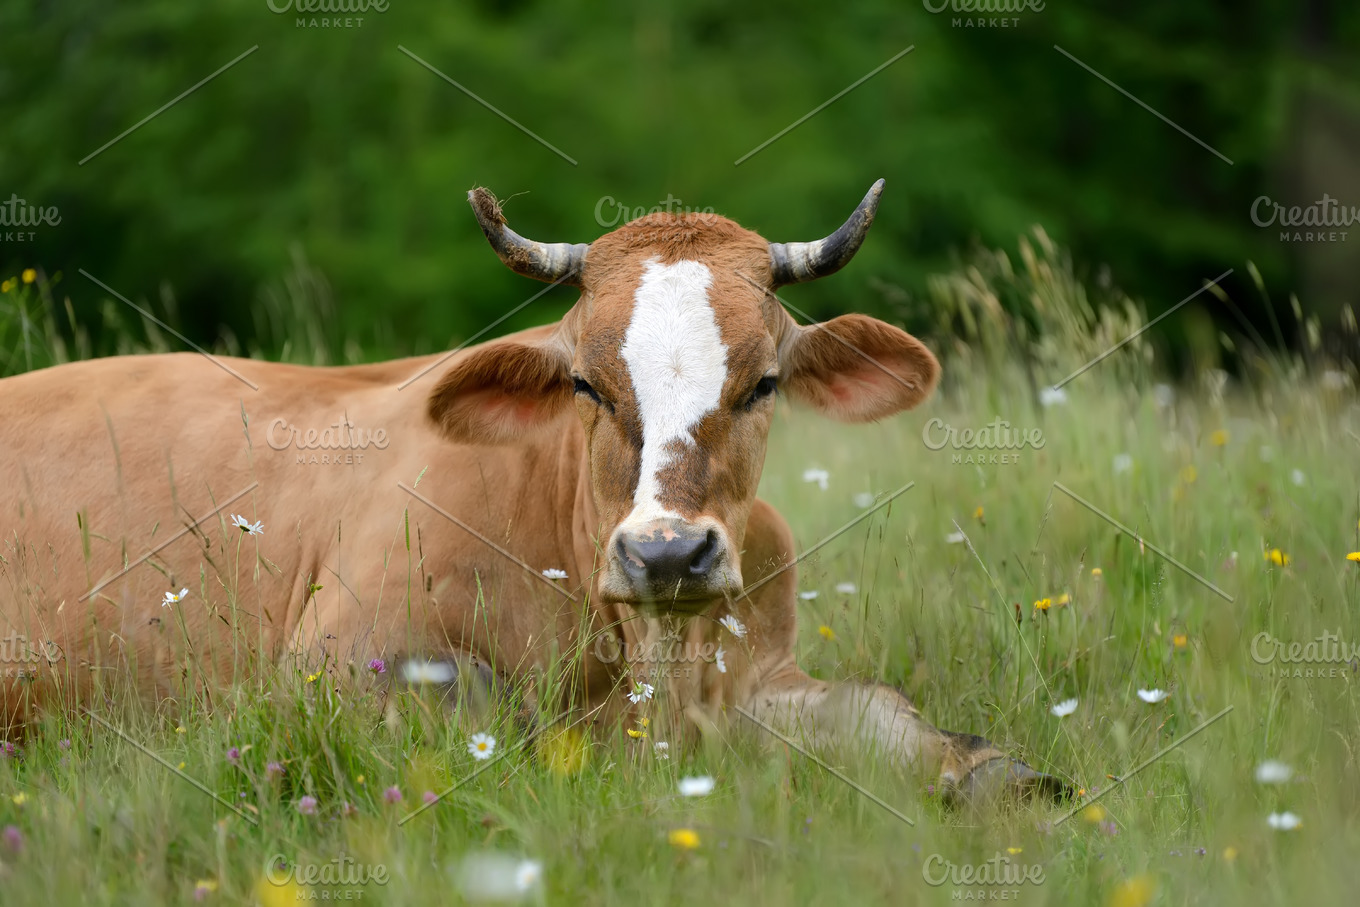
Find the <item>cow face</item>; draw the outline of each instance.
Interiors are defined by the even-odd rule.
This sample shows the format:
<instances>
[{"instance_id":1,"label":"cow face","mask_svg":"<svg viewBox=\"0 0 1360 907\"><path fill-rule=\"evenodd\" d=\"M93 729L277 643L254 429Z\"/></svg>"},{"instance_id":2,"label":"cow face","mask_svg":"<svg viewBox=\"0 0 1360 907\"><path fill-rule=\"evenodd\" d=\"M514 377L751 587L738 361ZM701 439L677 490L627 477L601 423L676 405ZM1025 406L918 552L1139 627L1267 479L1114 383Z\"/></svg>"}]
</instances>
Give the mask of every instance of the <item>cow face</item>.
<instances>
[{"instance_id":1,"label":"cow face","mask_svg":"<svg viewBox=\"0 0 1360 907\"><path fill-rule=\"evenodd\" d=\"M484 230L504 261L521 274L578 285L582 297L550 336L533 343L510 339L479 347L451 369L431 395L428 412L447 435L465 443L510 443L551 428L573 408L584 432L601 535L596 598L635 605L645 611L697 612L742 591L740 555L747 519L754 501L778 392L848 423L879 419L913 406L931 392L939 372L935 358L914 337L875 319L852 314L812 327L796 325L772 294L782 284L824 276L848 261L868 230L882 185L880 180L844 227L817 243L773 244L723 218L702 214L654 214L626 225L586 246L533 244L508 230L491 195L479 189L470 196Z\"/></svg>"}]
</instances>

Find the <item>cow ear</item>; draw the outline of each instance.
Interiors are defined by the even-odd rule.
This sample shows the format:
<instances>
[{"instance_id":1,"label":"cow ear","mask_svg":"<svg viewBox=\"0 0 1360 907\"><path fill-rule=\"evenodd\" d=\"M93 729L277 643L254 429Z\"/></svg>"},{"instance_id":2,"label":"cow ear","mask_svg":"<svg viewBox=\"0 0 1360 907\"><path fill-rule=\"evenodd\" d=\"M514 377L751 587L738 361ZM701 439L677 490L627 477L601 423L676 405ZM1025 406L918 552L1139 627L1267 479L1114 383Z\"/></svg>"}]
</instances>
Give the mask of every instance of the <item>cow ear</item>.
<instances>
[{"instance_id":1,"label":"cow ear","mask_svg":"<svg viewBox=\"0 0 1360 907\"><path fill-rule=\"evenodd\" d=\"M939 376L939 363L918 339L897 328L867 316L852 314L811 326L799 326L781 354L781 387L791 398L810 405L832 418L847 422L864 422L880 419L916 406L931 393Z\"/></svg>"},{"instance_id":2,"label":"cow ear","mask_svg":"<svg viewBox=\"0 0 1360 907\"><path fill-rule=\"evenodd\" d=\"M446 436L457 442L471 444L503 444L515 441L552 422L569 409L572 398L569 357L558 344L550 340L542 343L507 341L493 343L470 352L444 376L429 396L427 405L429 416Z\"/></svg>"}]
</instances>

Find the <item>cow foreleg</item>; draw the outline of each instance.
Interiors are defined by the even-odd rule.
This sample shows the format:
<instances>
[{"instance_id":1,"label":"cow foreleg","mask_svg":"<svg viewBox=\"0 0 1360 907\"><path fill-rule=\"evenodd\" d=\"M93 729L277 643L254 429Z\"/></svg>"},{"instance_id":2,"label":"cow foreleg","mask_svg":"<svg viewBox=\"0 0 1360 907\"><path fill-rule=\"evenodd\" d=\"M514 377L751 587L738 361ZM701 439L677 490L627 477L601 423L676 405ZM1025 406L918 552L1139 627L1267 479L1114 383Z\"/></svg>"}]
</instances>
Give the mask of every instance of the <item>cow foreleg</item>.
<instances>
[{"instance_id":1,"label":"cow foreleg","mask_svg":"<svg viewBox=\"0 0 1360 907\"><path fill-rule=\"evenodd\" d=\"M803 741L814 748L829 752L850 747L862 750L867 747L892 762L937 780L946 796L959 801L972 802L990 799L1002 793L1028 796L1040 791L1056 798L1067 792L1067 785L1059 779L1036 772L978 735L943 731L929 724L904 696L889 686L815 680L795 667L783 671L758 688L745 707L755 718L795 741Z\"/></svg>"},{"instance_id":2,"label":"cow foreleg","mask_svg":"<svg viewBox=\"0 0 1360 907\"><path fill-rule=\"evenodd\" d=\"M883 757L928 778L935 778L948 796L973 801L1005 791L1027 795L1039 790L1056 796L1069 790L1061 780L1037 773L982 737L940 730L928 723L905 697L887 685L817 681L799 669L794 660L797 618L795 570L791 568L795 543L785 521L770 507L758 499L749 519L743 563L743 575L754 579L775 570L775 575L735 609L739 619L751 626L752 647L760 653L748 687L741 687L733 698L756 718L787 737L824 750L872 749Z\"/></svg>"}]
</instances>

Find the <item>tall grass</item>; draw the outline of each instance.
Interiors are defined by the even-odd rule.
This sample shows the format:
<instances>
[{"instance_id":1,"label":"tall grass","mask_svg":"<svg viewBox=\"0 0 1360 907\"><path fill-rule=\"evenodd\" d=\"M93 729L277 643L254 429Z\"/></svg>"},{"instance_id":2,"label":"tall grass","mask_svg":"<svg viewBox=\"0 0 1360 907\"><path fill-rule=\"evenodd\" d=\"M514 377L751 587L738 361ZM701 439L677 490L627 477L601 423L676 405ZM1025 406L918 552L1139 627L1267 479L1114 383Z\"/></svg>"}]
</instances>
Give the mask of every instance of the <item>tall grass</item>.
<instances>
[{"instance_id":1,"label":"tall grass","mask_svg":"<svg viewBox=\"0 0 1360 907\"><path fill-rule=\"evenodd\" d=\"M1251 658L1258 635L1304 644L1325 631L1360 644L1360 564L1346 558L1360 547L1354 371L1323 360L1317 346L1286 354L1249 335L1219 343L1243 364L1236 376L1213 370L1174 385L1149 333L1065 384L1065 402L1039 393L1144 326L1144 309L1101 279L1088 287L1042 232L1021 242L1018 260L986 250L931 283L930 298L909 305L932 314L931 342L946 368L941 392L918 412L870 426L835 427L781 405L761 488L807 548L861 511L864 499L916 482L901 498L801 564L800 646L800 662L817 676L885 681L902 687L937 726L983 734L1076 783L1094 806L1061 823L1065 810L1036 804L984 814L948 810L931 780L896 771L871 753L838 754L838 769L916 821L909 826L790 749L745 735L659 761L648 740L612 727L589 737L556 728L519 750L533 705L514 699L492 713L453 716L427 695L375 683L366 664L284 665L215 697L151 705L111 686L98 714L245 814L235 814L96 721L78 714L48 714L0 767L0 898L5 903L181 903L186 901L296 903L299 895L395 904L462 903L461 862L469 853L504 852L542 862L542 882L527 895L535 903L934 903L1002 897L1027 903L1344 903L1354 899L1360 796L1354 743L1360 720L1352 663L1300 666L1331 673L1295 679ZM104 352L173 349L177 340L112 306L94 343L44 278L0 296L6 374ZM320 365L361 357L329 333L325 284L304 266L256 302L257 354ZM1042 432L1044 444L1003 465L963 463L967 451L929 449L921 434L930 419L973 430L998 420ZM323 864L342 856L386 868L385 884L290 887L265 881L274 863ZM927 885L950 864L978 865L992 859L1043 866L1042 883ZM398 817L479 768L466 743L481 730L513 753L403 826ZM1116 780L1230 705L1232 712L1121 784ZM711 773L718 787L703 799L677 796L678 777ZM1257 784L1253 771L1268 758L1294 767L1288 784ZM1292 832L1271 829L1266 816L1289 811L1303 820ZM1134 533L1124 533L1055 485L1055 481ZM802 477L813 466L830 472L826 490ZM694 849L670 843L676 828L694 832ZM1064 719L1049 710L1068 697L1079 705ZM1154 687L1170 695L1153 705L1136 694Z\"/></svg>"}]
</instances>

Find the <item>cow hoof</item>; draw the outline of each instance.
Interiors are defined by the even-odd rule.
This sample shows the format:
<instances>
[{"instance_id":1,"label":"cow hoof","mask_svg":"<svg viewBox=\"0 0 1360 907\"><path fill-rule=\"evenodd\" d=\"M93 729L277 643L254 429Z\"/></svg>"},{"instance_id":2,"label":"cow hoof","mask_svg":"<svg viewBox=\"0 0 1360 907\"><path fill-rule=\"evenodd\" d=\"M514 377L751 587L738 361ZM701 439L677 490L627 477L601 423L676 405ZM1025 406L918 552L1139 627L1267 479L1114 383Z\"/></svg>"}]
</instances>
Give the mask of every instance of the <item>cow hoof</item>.
<instances>
[{"instance_id":1,"label":"cow hoof","mask_svg":"<svg viewBox=\"0 0 1360 907\"><path fill-rule=\"evenodd\" d=\"M1038 772L1022 762L1004 757L998 757L981 764L972 770L955 789L956 800L969 805L994 804L1003 801L1029 801L1039 797L1048 802L1055 802L1071 798L1075 792L1069 784L1058 777Z\"/></svg>"}]
</instances>

